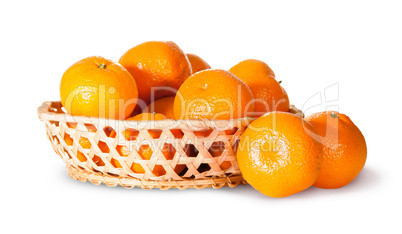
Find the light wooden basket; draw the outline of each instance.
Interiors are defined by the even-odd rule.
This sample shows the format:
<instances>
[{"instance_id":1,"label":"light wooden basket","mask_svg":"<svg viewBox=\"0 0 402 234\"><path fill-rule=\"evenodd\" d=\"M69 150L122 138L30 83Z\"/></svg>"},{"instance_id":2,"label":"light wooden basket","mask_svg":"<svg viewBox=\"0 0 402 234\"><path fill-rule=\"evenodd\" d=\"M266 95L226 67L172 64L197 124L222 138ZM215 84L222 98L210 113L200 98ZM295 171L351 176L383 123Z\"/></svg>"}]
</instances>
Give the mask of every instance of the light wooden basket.
<instances>
[{"instance_id":1,"label":"light wooden basket","mask_svg":"<svg viewBox=\"0 0 402 234\"><path fill-rule=\"evenodd\" d=\"M89 181L97 185L104 183L109 186L115 186L120 185L126 188L140 187L145 189L158 188L162 189L177 188L181 189L192 188L198 189L208 187L219 188L223 186L235 187L240 184L246 184L239 169L236 158L236 151L241 134L253 119L247 118L232 120L186 120L176 121L171 119L154 121L126 121L89 117L68 115L62 109L60 102L44 102L38 109L38 118L45 123L47 135L55 151L67 165L68 176L84 182ZM152 157L147 160L140 157L139 150L144 144L152 148ZM174 149L174 157L167 160L161 149L166 144L170 144ZM137 132L135 139L126 139L123 134L126 129ZM220 155L212 155L210 149L214 145L218 145L223 147ZM121 156L116 148L123 146L130 150L128 156ZM162 166L165 172L163 175L154 175L153 170L156 165ZM79 142L82 137L88 139L91 148L83 148ZM143 168L143 173L134 172L131 166L135 163ZM290 112L303 117L303 113L292 105ZM156 139L150 134L150 130L161 133ZM108 148L109 153L99 147L100 142ZM110 132L112 128L117 133L116 137L111 137ZM181 166L182 170L178 173L174 170L177 166ZM65 139L67 134L72 141L68 144ZM95 132L87 130L96 128ZM121 166L116 166L117 161ZM180 133L178 137L175 131Z\"/></svg>"}]
</instances>

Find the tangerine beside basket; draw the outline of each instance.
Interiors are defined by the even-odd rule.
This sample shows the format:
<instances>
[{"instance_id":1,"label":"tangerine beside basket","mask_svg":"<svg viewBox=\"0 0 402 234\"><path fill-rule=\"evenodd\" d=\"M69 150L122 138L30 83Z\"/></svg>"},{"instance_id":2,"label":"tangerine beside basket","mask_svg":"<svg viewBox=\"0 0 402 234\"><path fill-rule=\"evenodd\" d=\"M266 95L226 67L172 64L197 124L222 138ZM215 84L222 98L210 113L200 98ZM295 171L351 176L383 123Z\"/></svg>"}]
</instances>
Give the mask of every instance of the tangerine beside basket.
<instances>
[{"instance_id":1,"label":"tangerine beside basket","mask_svg":"<svg viewBox=\"0 0 402 234\"><path fill-rule=\"evenodd\" d=\"M89 181L97 185L104 183L109 186L115 186L120 185L126 188L140 187L145 189L156 188L164 189L175 188L183 189L190 188L203 188L208 187L219 188L225 186L234 187L240 184L247 184L240 172L236 157L237 146L241 135L253 118L246 118L231 120L188 120L128 121L69 115L64 112L60 102L44 102L38 109L38 117L45 123L47 135L55 151L67 165L68 175L74 179L84 182ZM140 148L146 144L152 151L152 156L148 159L143 159L139 153ZM167 160L162 151L165 144L169 144L174 156ZM127 129L136 135L135 139L126 139L123 133ZM292 105L290 112L303 117L303 113ZM129 154L123 155L116 149L126 145ZM86 138L89 143L90 147L81 147L80 138ZM142 173L134 172L132 168L133 163L143 168ZM154 174L154 168L159 165L163 168L164 173ZM217 150L218 154L211 152L212 146L223 148ZM112 129L116 132L115 137L110 134ZM179 171L175 170L176 166L183 168ZM150 135L150 131L159 133ZM66 142L67 134L70 142Z\"/></svg>"}]
</instances>

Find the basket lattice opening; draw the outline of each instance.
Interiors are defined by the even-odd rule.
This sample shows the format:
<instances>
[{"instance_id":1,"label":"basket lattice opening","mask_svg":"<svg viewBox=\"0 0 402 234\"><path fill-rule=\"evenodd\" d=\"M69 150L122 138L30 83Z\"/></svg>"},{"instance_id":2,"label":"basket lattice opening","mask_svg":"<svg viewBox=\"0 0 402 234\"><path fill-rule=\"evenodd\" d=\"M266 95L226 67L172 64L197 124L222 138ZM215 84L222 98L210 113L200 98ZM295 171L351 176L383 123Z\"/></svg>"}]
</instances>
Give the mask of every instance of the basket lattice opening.
<instances>
[{"instance_id":1,"label":"basket lattice opening","mask_svg":"<svg viewBox=\"0 0 402 234\"><path fill-rule=\"evenodd\" d=\"M64 112L60 102L45 102L38 110L39 118L45 122L47 135L54 149L66 164L70 175L74 178L83 181L90 181L96 184L103 183L113 186L118 184L129 188L137 186L144 188L158 187L163 189L173 187L181 189L191 187L197 188L208 187L234 186L245 182L241 175L236 158L236 152L241 134L253 119L248 118L226 121L207 121L199 120L179 121L169 120L147 121L122 121L69 115ZM293 108L293 113L298 114L297 109Z\"/></svg>"}]
</instances>

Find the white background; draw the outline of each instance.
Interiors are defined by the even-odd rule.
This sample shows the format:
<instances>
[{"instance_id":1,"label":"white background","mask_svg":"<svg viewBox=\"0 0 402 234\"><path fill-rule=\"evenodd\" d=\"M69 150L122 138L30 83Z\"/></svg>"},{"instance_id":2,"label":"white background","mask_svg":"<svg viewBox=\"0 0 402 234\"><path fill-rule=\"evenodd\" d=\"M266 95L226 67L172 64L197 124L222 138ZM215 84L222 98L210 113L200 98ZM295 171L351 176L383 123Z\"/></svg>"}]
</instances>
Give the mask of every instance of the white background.
<instances>
[{"instance_id":1,"label":"white background","mask_svg":"<svg viewBox=\"0 0 402 234\"><path fill-rule=\"evenodd\" d=\"M401 185L401 110L400 106L401 96L402 63L401 4L397 1L288 1L241 1L154 2L108 1L37 1L10 1L2 3L0 9L1 41L0 45L1 109L1 208L1 233L39 232L44 233L112 233L146 232L195 233L360 233L364 232L401 233ZM147 40L173 40L186 52L198 54L214 68L228 69L244 59L253 58L263 60L269 64L288 92L291 102L309 114L332 107L348 115L365 135L368 147L368 159L364 169L355 181L341 189L327 190L312 188L287 198L277 199L264 196L250 186L239 186L235 188L188 190L183 191L172 189L168 191L114 188L75 181L68 177L63 163L53 150L45 135L45 126L37 119L36 108L45 100L59 100L59 82L64 71L73 63L88 56L99 55L117 61L126 50ZM311 108L316 101L317 95L322 94L322 104ZM323 95L327 87L328 100L338 99L330 103L326 102Z\"/></svg>"}]
</instances>

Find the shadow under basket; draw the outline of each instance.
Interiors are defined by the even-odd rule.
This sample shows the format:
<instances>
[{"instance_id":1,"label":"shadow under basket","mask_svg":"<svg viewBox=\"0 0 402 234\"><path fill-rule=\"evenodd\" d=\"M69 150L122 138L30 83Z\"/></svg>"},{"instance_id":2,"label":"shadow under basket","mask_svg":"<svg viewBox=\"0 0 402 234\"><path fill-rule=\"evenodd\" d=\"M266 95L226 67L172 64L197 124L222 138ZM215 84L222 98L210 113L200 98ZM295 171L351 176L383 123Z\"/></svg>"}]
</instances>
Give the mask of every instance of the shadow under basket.
<instances>
[{"instance_id":1,"label":"shadow under basket","mask_svg":"<svg viewBox=\"0 0 402 234\"><path fill-rule=\"evenodd\" d=\"M68 175L74 179L84 182L89 181L97 185L104 183L108 186L115 186L120 185L126 188L140 187L144 189L158 188L163 189L176 188L180 189L193 188L201 189L207 187L219 188L225 186L233 187L247 183L242 176L236 158L236 153L241 134L254 119L250 118L245 118L230 120L174 120L170 119L153 121L129 121L80 116L72 116L64 112L61 103L48 101L43 103L38 109L39 119L45 123L47 135L55 151L67 165ZM292 105L290 112L303 118L303 113Z\"/></svg>"}]
</instances>

